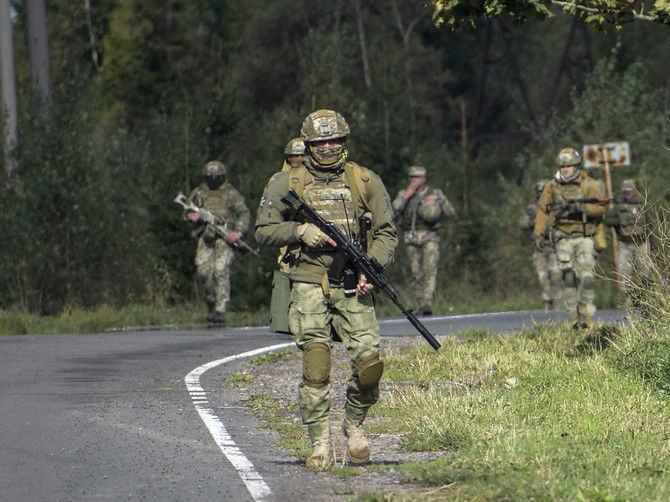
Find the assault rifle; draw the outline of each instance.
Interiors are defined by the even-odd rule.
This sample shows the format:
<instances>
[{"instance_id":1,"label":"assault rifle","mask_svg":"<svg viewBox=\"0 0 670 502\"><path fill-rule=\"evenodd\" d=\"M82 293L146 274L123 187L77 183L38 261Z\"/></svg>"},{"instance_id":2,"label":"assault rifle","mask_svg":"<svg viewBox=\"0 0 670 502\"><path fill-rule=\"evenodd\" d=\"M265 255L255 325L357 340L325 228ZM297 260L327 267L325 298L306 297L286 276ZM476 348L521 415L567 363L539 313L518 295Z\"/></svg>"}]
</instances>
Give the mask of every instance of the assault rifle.
<instances>
[{"instance_id":1,"label":"assault rifle","mask_svg":"<svg viewBox=\"0 0 670 502\"><path fill-rule=\"evenodd\" d=\"M173 202L177 203L183 206L185 210L198 213L202 217L204 221L212 226L217 234L225 239L227 239L229 233L225 228L226 223L218 217L206 209L199 207L191 203L181 191L176 197ZM246 242L241 239L238 239L231 245L235 248L243 252L249 252L260 258L259 252L250 247Z\"/></svg>"},{"instance_id":2,"label":"assault rifle","mask_svg":"<svg viewBox=\"0 0 670 502\"><path fill-rule=\"evenodd\" d=\"M638 199L627 201L623 201L607 198L593 198L567 198L561 201L554 202L547 205L547 212L551 212L567 204L598 204L603 205L611 203L618 205L622 204L643 205L647 202Z\"/></svg>"},{"instance_id":3,"label":"assault rifle","mask_svg":"<svg viewBox=\"0 0 670 502\"><path fill-rule=\"evenodd\" d=\"M397 294L383 273L383 267L376 259L367 255L355 242L351 242L337 227L334 223L325 220L291 188L283 198L282 202L295 209L297 213L316 226L329 237L334 240L338 249L372 285L382 290L389 298L402 312L409 321L434 349L438 350L441 345L422 323L418 320L411 309L407 309L401 304Z\"/></svg>"}]
</instances>

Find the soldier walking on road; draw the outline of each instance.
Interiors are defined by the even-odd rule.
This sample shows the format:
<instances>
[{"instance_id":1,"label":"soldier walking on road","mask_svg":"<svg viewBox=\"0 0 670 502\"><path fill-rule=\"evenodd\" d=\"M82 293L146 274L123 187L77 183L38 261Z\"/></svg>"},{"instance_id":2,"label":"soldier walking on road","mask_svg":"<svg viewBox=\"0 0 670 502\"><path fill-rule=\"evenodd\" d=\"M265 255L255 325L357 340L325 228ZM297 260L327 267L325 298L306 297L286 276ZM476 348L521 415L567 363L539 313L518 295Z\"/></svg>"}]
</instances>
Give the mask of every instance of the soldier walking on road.
<instances>
[{"instance_id":1,"label":"soldier walking on road","mask_svg":"<svg viewBox=\"0 0 670 502\"><path fill-rule=\"evenodd\" d=\"M554 242L563 288L562 294L565 307L571 315L570 322L574 328L592 326L596 308L594 302L594 275L595 259L594 236L606 208L602 204L580 202L579 199L603 198L603 195L599 184L581 170L581 155L573 148L564 148L559 153L556 160L559 169L554 178L545 186L538 204L538 211L534 229L535 243L539 250L544 251L549 242ZM550 241L544 238L548 228Z\"/></svg>"},{"instance_id":2,"label":"soldier walking on road","mask_svg":"<svg viewBox=\"0 0 670 502\"><path fill-rule=\"evenodd\" d=\"M412 286L419 308L416 315L431 315L433 311L433 305L439 257L440 231L444 219L449 216L453 216L455 212L454 207L439 189L426 186L426 171L424 167L418 166L411 166L408 173L410 178L409 186L405 189L400 191L393 202L393 208L404 232L404 241L407 252L412 280Z\"/></svg>"},{"instance_id":3,"label":"soldier walking on road","mask_svg":"<svg viewBox=\"0 0 670 502\"><path fill-rule=\"evenodd\" d=\"M351 131L343 116L333 110L317 110L303 121L301 135L307 147L306 156L302 166L273 176L265 188L259 207L255 229L256 241L265 246L288 247L285 258L291 283L291 300L289 312L289 328L303 357L303 377L299 387L299 405L303 423L307 426L313 449L306 463L308 468L324 470L334 463L330 426L330 379L333 336L339 337L346 348L352 365L352 372L347 386L343 430L347 440L347 456L352 463L364 463L370 460L370 447L363 431L362 425L370 407L377 401L383 365L379 344L379 330L371 291L372 287L363 276L353 277L352 291L345 291L343 273L336 274L333 264L337 251L332 240L315 225L300 220L291 206L283 202L282 198L291 187L325 219L336 224L339 229L354 240L360 240L359 222L364 215L372 220L367 234L368 254L385 267L392 261L397 239L389 196L380 178L369 170L349 160L344 141Z\"/></svg>"},{"instance_id":4,"label":"soldier walking on road","mask_svg":"<svg viewBox=\"0 0 670 502\"><path fill-rule=\"evenodd\" d=\"M621 195L615 199L613 207L606 210L604 217L605 224L616 229L617 238L617 263L619 279L622 285L622 290L627 293L631 293L635 273L643 281L648 279L650 272L649 268L651 260L650 255L650 244L649 239L651 231L651 224L645 202L638 193L634 180L629 179L622 181L621 190Z\"/></svg>"},{"instance_id":5,"label":"soldier walking on road","mask_svg":"<svg viewBox=\"0 0 670 502\"><path fill-rule=\"evenodd\" d=\"M195 206L206 209L224 222L227 238L223 239L212 225L205 222L197 212L185 211L185 217L196 225L192 235L198 239L195 260L198 278L204 290L207 307L206 320L219 324L225 324L225 314L230 297L230 267L234 259L233 245L247 231L250 220L250 214L245 204L243 196L230 184L225 182L226 168L220 161L212 161L207 163L203 171L206 182L193 190L188 199Z\"/></svg>"},{"instance_id":6,"label":"soldier walking on road","mask_svg":"<svg viewBox=\"0 0 670 502\"><path fill-rule=\"evenodd\" d=\"M560 271L554 249L550 242L546 242L541 246L534 246L532 257L533 265L539 281L542 291L542 297L543 305L545 310L554 310L560 308ZM536 195L533 202L527 206L518 223L520 229L532 233L534 229L538 206L539 199L545 186L550 180L542 179L535 184ZM548 233L541 238L548 239Z\"/></svg>"}]
</instances>

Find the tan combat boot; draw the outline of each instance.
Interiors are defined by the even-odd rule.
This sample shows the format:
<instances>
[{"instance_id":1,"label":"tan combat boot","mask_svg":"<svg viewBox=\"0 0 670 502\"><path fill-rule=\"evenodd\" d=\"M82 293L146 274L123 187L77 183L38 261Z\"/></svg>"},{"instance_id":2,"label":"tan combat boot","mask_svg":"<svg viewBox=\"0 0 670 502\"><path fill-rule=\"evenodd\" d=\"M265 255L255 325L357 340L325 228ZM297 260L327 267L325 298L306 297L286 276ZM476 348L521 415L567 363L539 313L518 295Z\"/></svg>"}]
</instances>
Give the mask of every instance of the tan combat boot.
<instances>
[{"instance_id":1,"label":"tan combat boot","mask_svg":"<svg viewBox=\"0 0 670 502\"><path fill-rule=\"evenodd\" d=\"M311 455L306 462L306 467L313 470L322 471L327 469L334 464L334 458L331 440L330 438L325 438L321 439L313 440L313 450Z\"/></svg>"},{"instance_id":2,"label":"tan combat boot","mask_svg":"<svg viewBox=\"0 0 670 502\"><path fill-rule=\"evenodd\" d=\"M594 319L592 316L588 315L583 315L582 318L582 322L581 324L582 328L589 328L593 327L594 323Z\"/></svg>"},{"instance_id":3,"label":"tan combat boot","mask_svg":"<svg viewBox=\"0 0 670 502\"><path fill-rule=\"evenodd\" d=\"M370 461L370 449L368 441L364 434L362 425L351 422L345 419L343 426L343 432L347 439L347 455L350 461L355 464L362 464Z\"/></svg>"},{"instance_id":4,"label":"tan combat boot","mask_svg":"<svg viewBox=\"0 0 670 502\"><path fill-rule=\"evenodd\" d=\"M578 315L574 315L569 318L569 319L567 323L570 328L574 330L579 329L581 326L580 320Z\"/></svg>"}]
</instances>

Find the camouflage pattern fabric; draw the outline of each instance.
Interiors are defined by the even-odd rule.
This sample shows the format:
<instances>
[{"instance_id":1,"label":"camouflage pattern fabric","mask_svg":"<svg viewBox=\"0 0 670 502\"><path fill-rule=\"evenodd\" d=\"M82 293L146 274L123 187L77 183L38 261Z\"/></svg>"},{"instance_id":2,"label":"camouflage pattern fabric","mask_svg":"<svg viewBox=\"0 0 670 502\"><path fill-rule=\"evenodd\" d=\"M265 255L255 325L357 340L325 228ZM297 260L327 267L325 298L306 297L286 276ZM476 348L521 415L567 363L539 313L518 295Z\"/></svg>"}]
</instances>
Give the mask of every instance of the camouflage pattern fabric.
<instances>
[{"instance_id":1,"label":"camouflage pattern fabric","mask_svg":"<svg viewBox=\"0 0 670 502\"><path fill-rule=\"evenodd\" d=\"M432 306L433 299L436 287L436 281L439 259L439 238L429 235L424 236L425 240L421 239L416 239L417 235L413 235L414 239L407 239L407 233L405 241L408 258L410 266L412 286L418 306L428 305ZM424 231L426 233L435 234L435 232Z\"/></svg>"},{"instance_id":2,"label":"camouflage pattern fabric","mask_svg":"<svg viewBox=\"0 0 670 502\"><path fill-rule=\"evenodd\" d=\"M311 248L298 239L296 232L299 222L294 211L281 200L297 175L295 169L274 175L266 186L258 209L255 230L256 239L262 246L288 246L290 257L288 275L292 282L289 327L297 345L303 350L312 343L321 343L332 347L331 332L336 333L347 349L352 366L352 374L347 386L345 414L352 422L361 423L378 397L378 385L368 389L361 388L357 378L357 371L353 365L379 351L379 329L377 324L372 295L345 297L343 288L331 281L328 296L322 288L323 274L313 270L325 270L332 264L336 251L333 247ZM308 157L304 164L309 174L304 183L303 195L324 217L334 220L341 229L356 231L360 217L369 212L372 220L368 253L386 267L392 260L397 240L390 199L381 179L371 171L362 168L369 186L369 198L355 197L355 191L346 174L347 167L354 164L345 160L327 170ZM324 439L330 435L330 383L320 387L305 385L303 380L299 388L299 402L302 421L307 425L311 440Z\"/></svg>"},{"instance_id":3,"label":"camouflage pattern fabric","mask_svg":"<svg viewBox=\"0 0 670 502\"><path fill-rule=\"evenodd\" d=\"M555 309L559 302L561 294L560 290L561 286L560 279L561 275L554 249L548 242L545 251L540 251L533 245L532 262L542 290L542 300L546 303L550 303ZM538 200L528 205L519 219L518 224L519 228L524 231L533 231L535 220L537 214Z\"/></svg>"},{"instance_id":4,"label":"camouflage pattern fabric","mask_svg":"<svg viewBox=\"0 0 670 502\"><path fill-rule=\"evenodd\" d=\"M203 289L207 303L208 317L213 314L224 315L230 299L230 267L234 259L234 251L214 229L211 225L200 222L193 233L198 239L195 260L198 280ZM250 216L242 195L229 183L223 183L217 190L210 190L205 183L194 189L189 198L195 205L206 209L225 221L225 230L230 231L245 232L249 226Z\"/></svg>"},{"instance_id":5,"label":"camouflage pattern fabric","mask_svg":"<svg viewBox=\"0 0 670 502\"><path fill-rule=\"evenodd\" d=\"M549 213L553 204L569 199L588 198L602 198L603 194L600 183L589 177L583 170L574 181L566 183L559 182L559 174L546 185L539 200L535 223L534 234L539 237L544 235L548 226L560 232L567 234L575 234L579 233L583 236L590 236L594 235L606 209L603 205L590 203L582 204L582 216L577 214L566 216Z\"/></svg>"},{"instance_id":6,"label":"camouflage pattern fabric","mask_svg":"<svg viewBox=\"0 0 670 502\"><path fill-rule=\"evenodd\" d=\"M444 217L455 215L455 210L453 206L441 190L425 186L421 191L414 194L408 199L404 199L405 190L400 191L392 203L396 218L400 220L401 226L405 231L426 230L431 230L436 232L441 228ZM441 209L441 216L434 221L424 221L419 214L418 209L428 195L433 195L437 196L437 202Z\"/></svg>"},{"instance_id":7,"label":"camouflage pattern fabric","mask_svg":"<svg viewBox=\"0 0 670 502\"><path fill-rule=\"evenodd\" d=\"M534 250L532 257L533 265L541 287L542 293L542 298L544 302L551 302L554 307L558 305L561 295L561 272L559 268L556 254L553 247L549 246L545 251Z\"/></svg>"},{"instance_id":8,"label":"camouflage pattern fabric","mask_svg":"<svg viewBox=\"0 0 670 502\"><path fill-rule=\"evenodd\" d=\"M231 247L222 239L217 239L210 241L199 238L195 258L198 280L203 288L208 309L208 313L224 314L230 299L230 267L234 258L234 253Z\"/></svg>"},{"instance_id":9,"label":"camouflage pattern fabric","mask_svg":"<svg viewBox=\"0 0 670 502\"><path fill-rule=\"evenodd\" d=\"M325 297L320 285L311 283L293 282L289 315L289 328L298 347L303 351L310 343L319 342L332 347L331 328L339 335L348 352L352 365L352 372L348 382L346 394L345 415L351 422L360 423L365 419L368 409L377 401L379 393L378 386L370 389L361 389L354 364L379 351L379 330L374 308L372 295L345 297L343 288L331 287L329 299ZM320 388L311 387L301 383L299 387L299 402L303 424L307 425L311 441L329 436L330 393L331 387L330 383Z\"/></svg>"},{"instance_id":10,"label":"camouflage pattern fabric","mask_svg":"<svg viewBox=\"0 0 670 502\"><path fill-rule=\"evenodd\" d=\"M624 292L630 292L637 277L643 281L649 278L650 274L650 266L651 262L649 241L635 242L623 240L617 241L617 265L619 278Z\"/></svg>"},{"instance_id":11,"label":"camouflage pattern fabric","mask_svg":"<svg viewBox=\"0 0 670 502\"><path fill-rule=\"evenodd\" d=\"M595 255L593 239L589 237L576 237L559 233L557 233L558 240L555 245L557 260L561 273L563 290L562 294L564 307L574 318L579 315L593 317L596 310L594 302L594 279Z\"/></svg>"}]
</instances>

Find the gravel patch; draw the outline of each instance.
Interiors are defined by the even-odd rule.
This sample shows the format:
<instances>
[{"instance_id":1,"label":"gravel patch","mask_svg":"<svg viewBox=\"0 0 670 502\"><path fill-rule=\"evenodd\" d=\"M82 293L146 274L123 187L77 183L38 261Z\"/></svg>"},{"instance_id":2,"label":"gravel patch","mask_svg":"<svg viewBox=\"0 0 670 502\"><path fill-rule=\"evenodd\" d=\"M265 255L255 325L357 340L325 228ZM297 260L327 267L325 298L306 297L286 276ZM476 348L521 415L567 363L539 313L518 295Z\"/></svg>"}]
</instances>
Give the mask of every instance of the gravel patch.
<instances>
[{"instance_id":1,"label":"gravel patch","mask_svg":"<svg viewBox=\"0 0 670 502\"><path fill-rule=\"evenodd\" d=\"M307 478L311 489L309 493L296 494L296 500L306 500L333 501L350 500L362 494L371 493L389 495L405 500L419 499L436 489L410 483L397 466L409 462L426 462L443 456L446 452L407 452L401 446L404 437L398 435L368 433L372 454L371 462L365 466L352 466L357 474L349 477L341 477L326 473L311 472L304 468L303 460L285 452L287 457L291 459L290 475L299 475ZM302 361L296 352L295 356L284 357L278 361L260 365L247 363L240 373L253 377L253 395L270 396L274 406L287 411L279 412L288 422L301 423L296 408L298 400L298 388L302 373ZM344 413L346 383L350 373L349 359L342 344L336 344L333 354L333 367L331 375L331 423L334 445L339 465L344 465L346 442L341 430ZM382 352L387 353L423 342L415 337L382 338L381 344ZM252 409L252 392L243 384L234 384L227 378L222 386L236 386L230 391L239 395L240 405ZM395 383L383 380L379 389L382 395L391 393L412 382ZM366 420L366 424L372 424L376 419L372 416ZM262 420L263 412L255 411L258 418ZM305 439L308 434L305 427Z\"/></svg>"}]
</instances>

